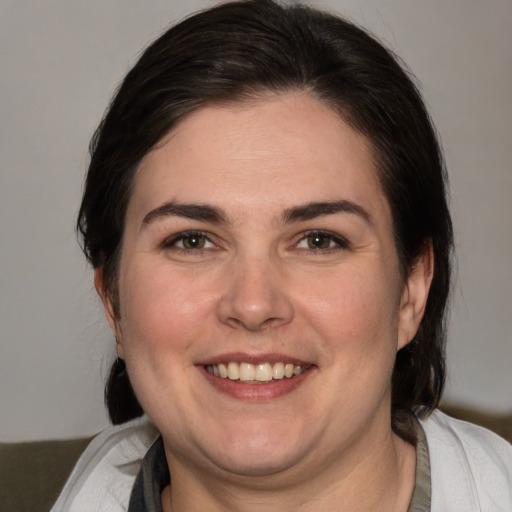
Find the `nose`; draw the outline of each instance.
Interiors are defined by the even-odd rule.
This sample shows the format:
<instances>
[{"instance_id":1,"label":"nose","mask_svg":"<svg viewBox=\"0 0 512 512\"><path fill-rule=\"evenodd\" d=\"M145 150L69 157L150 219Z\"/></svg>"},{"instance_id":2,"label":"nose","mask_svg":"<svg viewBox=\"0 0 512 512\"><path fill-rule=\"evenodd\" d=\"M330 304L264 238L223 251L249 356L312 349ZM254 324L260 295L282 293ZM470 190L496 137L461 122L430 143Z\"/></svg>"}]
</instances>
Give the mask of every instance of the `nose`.
<instances>
[{"instance_id":1,"label":"nose","mask_svg":"<svg viewBox=\"0 0 512 512\"><path fill-rule=\"evenodd\" d=\"M218 317L221 322L234 328L241 328L254 332L275 328L288 324L293 318L294 312L292 303L290 299L283 272L279 270L278 266L262 258L239 258L226 272L224 284L224 291L218 303Z\"/></svg>"}]
</instances>

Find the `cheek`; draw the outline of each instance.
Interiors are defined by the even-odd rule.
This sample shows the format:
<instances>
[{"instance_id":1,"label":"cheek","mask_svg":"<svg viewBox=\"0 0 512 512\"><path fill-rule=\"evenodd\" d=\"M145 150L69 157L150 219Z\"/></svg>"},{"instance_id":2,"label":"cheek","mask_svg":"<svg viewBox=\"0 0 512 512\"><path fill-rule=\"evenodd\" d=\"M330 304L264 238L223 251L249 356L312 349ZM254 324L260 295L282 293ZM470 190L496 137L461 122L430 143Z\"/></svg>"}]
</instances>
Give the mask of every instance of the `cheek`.
<instances>
[{"instance_id":1,"label":"cheek","mask_svg":"<svg viewBox=\"0 0 512 512\"><path fill-rule=\"evenodd\" d=\"M371 267L351 266L338 273L334 272L324 281L326 285L319 287L310 283L297 294L301 299L301 308L308 321L319 332L333 358L341 353L352 355L351 359L358 358L362 361L371 353L373 358L385 354L394 358L398 330L399 286L397 279L389 278L394 274L378 267L378 271L372 271Z\"/></svg>"},{"instance_id":2,"label":"cheek","mask_svg":"<svg viewBox=\"0 0 512 512\"><path fill-rule=\"evenodd\" d=\"M138 267L134 265L125 269L125 273L120 282L121 332L126 364L133 388L145 412L154 419L166 408L180 412L182 402L191 402L190 390L185 385L191 373L196 371L193 364L197 340L204 339L208 331L205 320L212 310L212 294L207 293L204 280L202 286L195 280L185 279L179 275L170 275L161 268Z\"/></svg>"},{"instance_id":3,"label":"cheek","mask_svg":"<svg viewBox=\"0 0 512 512\"><path fill-rule=\"evenodd\" d=\"M125 278L121 283L121 327L123 340L127 353L136 352L139 356L145 352L147 357L152 353L156 358L164 357L167 352L182 351L191 346L195 339L199 339L204 328L204 321L211 310L214 298L208 282L185 278L179 273L170 273L158 268L131 268L126 269Z\"/></svg>"}]
</instances>

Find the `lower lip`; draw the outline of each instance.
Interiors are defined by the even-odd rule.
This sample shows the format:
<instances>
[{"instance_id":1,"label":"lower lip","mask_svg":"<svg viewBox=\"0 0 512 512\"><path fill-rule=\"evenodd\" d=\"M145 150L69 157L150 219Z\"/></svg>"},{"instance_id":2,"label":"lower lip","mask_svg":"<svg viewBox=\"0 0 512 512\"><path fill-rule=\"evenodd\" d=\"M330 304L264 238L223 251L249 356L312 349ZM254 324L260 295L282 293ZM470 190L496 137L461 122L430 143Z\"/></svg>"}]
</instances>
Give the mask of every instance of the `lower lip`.
<instances>
[{"instance_id":1,"label":"lower lip","mask_svg":"<svg viewBox=\"0 0 512 512\"><path fill-rule=\"evenodd\" d=\"M285 378L278 380L272 380L271 382L258 384L236 381L226 378L221 378L211 374L202 366L198 367L209 382L218 390L225 394L237 399L256 402L263 402L272 400L286 395L292 392L299 386L313 373L314 367L307 368L304 372L297 376L290 378Z\"/></svg>"}]
</instances>

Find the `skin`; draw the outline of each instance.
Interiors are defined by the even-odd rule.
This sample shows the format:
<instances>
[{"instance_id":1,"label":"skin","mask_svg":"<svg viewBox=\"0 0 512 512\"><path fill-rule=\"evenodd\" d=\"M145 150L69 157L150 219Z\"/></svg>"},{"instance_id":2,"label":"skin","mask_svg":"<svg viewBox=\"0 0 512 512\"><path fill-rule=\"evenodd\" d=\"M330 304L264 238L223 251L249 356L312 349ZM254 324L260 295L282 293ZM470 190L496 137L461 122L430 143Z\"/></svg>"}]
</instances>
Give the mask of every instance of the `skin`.
<instances>
[{"instance_id":1,"label":"skin","mask_svg":"<svg viewBox=\"0 0 512 512\"><path fill-rule=\"evenodd\" d=\"M414 484L415 449L392 433L390 418L390 380L396 352L412 339L422 318L432 276L432 255L427 250L404 281L400 274L388 204L378 181L370 143L324 104L302 93L268 97L241 104L205 107L191 114L147 155L140 166L127 212L119 272L120 316L116 317L110 296L104 287L100 268L96 272L96 284L140 403L162 433L173 485L162 494L164 511L347 510L407 511ZM225 359L264 361L271 358L305 362L309 367L293 387L241 384L223 381L229 388L222 390L204 370L204 364ZM190 204L210 207L218 217L192 218L195 210L180 207ZM337 204L329 212L318 204Z\"/></svg>"}]
</instances>

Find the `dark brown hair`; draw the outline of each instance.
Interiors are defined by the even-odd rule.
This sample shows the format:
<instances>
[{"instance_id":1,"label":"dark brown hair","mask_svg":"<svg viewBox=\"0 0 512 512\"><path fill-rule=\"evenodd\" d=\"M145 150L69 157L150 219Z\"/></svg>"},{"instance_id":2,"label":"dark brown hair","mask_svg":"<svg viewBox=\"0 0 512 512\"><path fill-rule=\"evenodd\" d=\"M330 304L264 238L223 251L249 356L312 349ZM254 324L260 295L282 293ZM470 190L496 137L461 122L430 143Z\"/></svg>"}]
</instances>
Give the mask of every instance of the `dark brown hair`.
<instances>
[{"instance_id":1,"label":"dark brown hair","mask_svg":"<svg viewBox=\"0 0 512 512\"><path fill-rule=\"evenodd\" d=\"M94 267L102 266L106 289L116 298L116 279L126 211L134 175L142 158L187 114L212 102L237 102L268 92L279 94L301 90L328 104L355 129L368 137L374 150L379 179L391 208L395 243L404 278L423 251L432 243L434 258L434 275L424 317L414 341L398 352L392 380L392 423L394 430L406 439L413 440L410 412L429 412L438 405L444 384L445 309L450 285L450 256L453 244L451 221L446 199L446 179L442 155L435 132L420 95L409 74L394 55L365 31L338 17L301 5L283 6L271 0L251 0L222 4L194 15L169 29L149 47L123 81L91 142L91 158L78 223L85 254ZM113 422L118 423L140 415L142 411L135 397L125 370L115 363L106 389L106 402Z\"/></svg>"}]
</instances>

